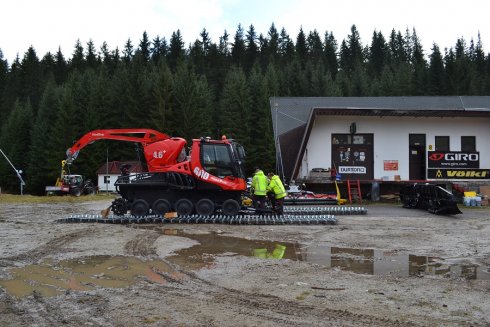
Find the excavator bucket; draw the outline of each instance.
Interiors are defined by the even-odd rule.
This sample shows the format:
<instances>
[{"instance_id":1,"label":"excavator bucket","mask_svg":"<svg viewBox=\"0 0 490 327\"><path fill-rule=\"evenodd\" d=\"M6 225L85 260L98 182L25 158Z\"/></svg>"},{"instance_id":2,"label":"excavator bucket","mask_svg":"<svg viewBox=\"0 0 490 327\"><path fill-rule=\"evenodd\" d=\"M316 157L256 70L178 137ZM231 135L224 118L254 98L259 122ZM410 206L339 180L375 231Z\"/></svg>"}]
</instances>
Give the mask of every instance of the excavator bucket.
<instances>
[{"instance_id":1,"label":"excavator bucket","mask_svg":"<svg viewBox=\"0 0 490 327\"><path fill-rule=\"evenodd\" d=\"M452 193L437 185L427 183L425 184L415 184L405 187L400 190L400 199L404 208L414 208L423 209L435 214L442 215L453 215L462 213L457 206L457 199Z\"/></svg>"}]
</instances>

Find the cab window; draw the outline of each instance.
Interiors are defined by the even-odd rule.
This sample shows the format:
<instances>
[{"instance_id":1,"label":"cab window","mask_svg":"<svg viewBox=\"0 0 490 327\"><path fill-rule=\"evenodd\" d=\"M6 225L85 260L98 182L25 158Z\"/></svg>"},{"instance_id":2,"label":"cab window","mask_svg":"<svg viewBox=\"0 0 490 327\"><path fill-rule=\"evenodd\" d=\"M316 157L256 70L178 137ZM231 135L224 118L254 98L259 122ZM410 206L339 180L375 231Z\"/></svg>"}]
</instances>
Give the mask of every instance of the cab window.
<instances>
[{"instance_id":1,"label":"cab window","mask_svg":"<svg viewBox=\"0 0 490 327\"><path fill-rule=\"evenodd\" d=\"M224 144L214 144L206 143L201 146L202 163L204 170L205 170L212 175L222 178L226 176L233 176L233 164L228 146Z\"/></svg>"}]
</instances>

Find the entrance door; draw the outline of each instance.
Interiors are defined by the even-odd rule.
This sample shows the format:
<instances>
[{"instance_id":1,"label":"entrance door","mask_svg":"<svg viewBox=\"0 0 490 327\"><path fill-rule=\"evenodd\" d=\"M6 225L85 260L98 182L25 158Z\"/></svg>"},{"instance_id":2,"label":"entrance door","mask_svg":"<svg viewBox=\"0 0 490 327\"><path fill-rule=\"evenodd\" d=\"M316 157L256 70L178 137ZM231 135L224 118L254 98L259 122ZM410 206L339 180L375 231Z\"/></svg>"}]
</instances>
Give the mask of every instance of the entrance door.
<instances>
[{"instance_id":1,"label":"entrance door","mask_svg":"<svg viewBox=\"0 0 490 327\"><path fill-rule=\"evenodd\" d=\"M426 134L409 134L409 180L425 180L426 178L426 141Z\"/></svg>"},{"instance_id":2,"label":"entrance door","mask_svg":"<svg viewBox=\"0 0 490 327\"><path fill-rule=\"evenodd\" d=\"M374 166L373 162L374 158L373 151L373 134L332 134L332 164L340 175L342 180L352 179L353 180L372 180L374 175Z\"/></svg>"}]
</instances>

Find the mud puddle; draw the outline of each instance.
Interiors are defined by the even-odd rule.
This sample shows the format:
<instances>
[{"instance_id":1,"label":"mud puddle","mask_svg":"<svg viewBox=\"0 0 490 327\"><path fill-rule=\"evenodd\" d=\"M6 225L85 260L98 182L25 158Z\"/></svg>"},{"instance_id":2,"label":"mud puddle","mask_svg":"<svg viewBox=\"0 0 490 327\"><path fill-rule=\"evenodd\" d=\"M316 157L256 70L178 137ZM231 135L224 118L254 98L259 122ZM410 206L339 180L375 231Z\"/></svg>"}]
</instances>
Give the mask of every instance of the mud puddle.
<instances>
[{"instance_id":1,"label":"mud puddle","mask_svg":"<svg viewBox=\"0 0 490 327\"><path fill-rule=\"evenodd\" d=\"M7 280L0 280L0 284L9 294L19 298L35 294L48 297L54 296L72 291L88 291L100 288L122 288L130 286L142 278L154 283L165 284L166 280L162 275L175 275L173 279L178 279L177 273L167 264L159 260L143 261L135 257L115 256L95 256L82 259L58 261L46 260L40 263L18 268L8 269L12 278Z\"/></svg>"},{"instance_id":2,"label":"mud puddle","mask_svg":"<svg viewBox=\"0 0 490 327\"><path fill-rule=\"evenodd\" d=\"M182 236L196 241L201 244L175 252L177 254L167 259L187 269L199 269L212 266L216 255L233 255L254 256L259 258L282 259L288 259L309 262L332 268L338 268L360 274L387 275L402 277L432 275L453 278L459 277L469 279L490 280L490 267L474 265L451 264L446 262L441 258L426 256L420 256L411 254L370 249L346 248L322 245L305 246L297 243L261 241L232 237L216 233L204 234L190 234L178 229L163 229L162 233L169 235Z\"/></svg>"}]
</instances>

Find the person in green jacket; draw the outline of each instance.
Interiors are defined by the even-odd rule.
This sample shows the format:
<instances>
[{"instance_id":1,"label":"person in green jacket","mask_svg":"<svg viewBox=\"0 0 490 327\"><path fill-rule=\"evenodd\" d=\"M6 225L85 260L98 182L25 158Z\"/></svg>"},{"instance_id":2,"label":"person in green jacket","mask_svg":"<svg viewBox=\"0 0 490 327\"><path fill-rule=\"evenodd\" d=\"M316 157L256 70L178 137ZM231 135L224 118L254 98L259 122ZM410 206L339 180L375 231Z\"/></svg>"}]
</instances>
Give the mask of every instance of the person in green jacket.
<instances>
[{"instance_id":1,"label":"person in green jacket","mask_svg":"<svg viewBox=\"0 0 490 327\"><path fill-rule=\"evenodd\" d=\"M273 209L277 214L281 215L283 214L283 210L284 198L286 197L287 193L281 180L280 181L280 177L272 172L268 173L269 183L267 187L267 191L271 195L270 198Z\"/></svg>"},{"instance_id":2,"label":"person in green jacket","mask_svg":"<svg viewBox=\"0 0 490 327\"><path fill-rule=\"evenodd\" d=\"M266 206L266 200L268 181L266 175L257 166L255 169L255 173L252 179L251 192L253 195L254 204L256 209L264 210Z\"/></svg>"}]
</instances>

